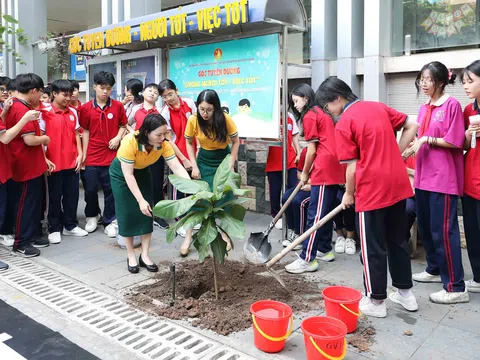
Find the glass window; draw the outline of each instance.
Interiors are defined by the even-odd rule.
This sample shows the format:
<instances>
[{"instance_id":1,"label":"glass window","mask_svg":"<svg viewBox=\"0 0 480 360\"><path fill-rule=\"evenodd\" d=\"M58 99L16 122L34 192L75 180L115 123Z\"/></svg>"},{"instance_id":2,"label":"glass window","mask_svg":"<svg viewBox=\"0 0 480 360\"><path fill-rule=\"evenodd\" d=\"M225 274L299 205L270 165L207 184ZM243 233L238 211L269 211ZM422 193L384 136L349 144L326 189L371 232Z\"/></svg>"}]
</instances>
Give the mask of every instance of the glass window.
<instances>
[{"instance_id":1,"label":"glass window","mask_svg":"<svg viewBox=\"0 0 480 360\"><path fill-rule=\"evenodd\" d=\"M469 46L480 43L479 31L478 26L480 15L476 0L393 0L393 7L393 51L394 55L401 55L406 52L419 52L432 49Z\"/></svg>"},{"instance_id":2,"label":"glass window","mask_svg":"<svg viewBox=\"0 0 480 360\"><path fill-rule=\"evenodd\" d=\"M118 100L117 95L117 62L116 61L112 62L108 62L89 65L88 71L89 79L89 87L90 85L89 94L89 100L93 99L95 95L95 92L93 88L94 83L93 78L96 73L102 71L110 72L114 75L116 82L111 93L110 97Z\"/></svg>"},{"instance_id":3,"label":"glass window","mask_svg":"<svg viewBox=\"0 0 480 360\"><path fill-rule=\"evenodd\" d=\"M122 78L121 84L122 99L124 96L124 88L127 81L133 78L140 80L144 86L151 83L155 83L155 56L150 56L146 57L140 57L121 61L121 76Z\"/></svg>"},{"instance_id":4,"label":"glass window","mask_svg":"<svg viewBox=\"0 0 480 360\"><path fill-rule=\"evenodd\" d=\"M295 33L289 34L288 41L288 59L289 63L299 64L303 64L310 63L311 41L311 0L305 0L303 1L307 16L307 30L303 33Z\"/></svg>"}]
</instances>

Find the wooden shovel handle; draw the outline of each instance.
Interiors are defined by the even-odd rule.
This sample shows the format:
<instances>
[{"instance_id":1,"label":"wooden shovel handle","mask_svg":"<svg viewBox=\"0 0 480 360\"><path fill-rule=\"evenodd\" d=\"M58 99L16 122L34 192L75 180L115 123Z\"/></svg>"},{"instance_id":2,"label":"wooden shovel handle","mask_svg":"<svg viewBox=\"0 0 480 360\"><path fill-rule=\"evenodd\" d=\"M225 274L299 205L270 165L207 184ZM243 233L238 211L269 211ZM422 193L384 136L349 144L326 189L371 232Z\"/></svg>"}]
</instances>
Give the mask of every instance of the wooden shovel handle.
<instances>
[{"instance_id":1,"label":"wooden shovel handle","mask_svg":"<svg viewBox=\"0 0 480 360\"><path fill-rule=\"evenodd\" d=\"M267 263L265 267L270 268L275 264L291 251L294 248L298 245L303 243L304 240L308 238L311 234L320 228L332 219L343 210L341 203L333 210L322 218L303 234L285 248L278 254Z\"/></svg>"},{"instance_id":2,"label":"wooden shovel handle","mask_svg":"<svg viewBox=\"0 0 480 360\"><path fill-rule=\"evenodd\" d=\"M278 213L275 217L272 222L272 223L274 226L277 222L282 216L284 212L293 200L296 195L304 184L300 181L299 182L294 190L285 203L281 208Z\"/></svg>"}]
</instances>

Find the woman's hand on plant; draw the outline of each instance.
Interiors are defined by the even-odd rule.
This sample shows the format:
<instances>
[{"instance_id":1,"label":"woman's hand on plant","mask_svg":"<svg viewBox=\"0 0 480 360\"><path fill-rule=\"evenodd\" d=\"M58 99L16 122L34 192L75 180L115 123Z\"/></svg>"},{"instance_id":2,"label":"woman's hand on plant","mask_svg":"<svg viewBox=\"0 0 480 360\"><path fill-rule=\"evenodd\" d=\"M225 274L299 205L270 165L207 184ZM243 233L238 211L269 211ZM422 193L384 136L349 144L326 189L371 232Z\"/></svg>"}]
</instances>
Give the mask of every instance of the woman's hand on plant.
<instances>
[{"instance_id":1,"label":"woman's hand on plant","mask_svg":"<svg viewBox=\"0 0 480 360\"><path fill-rule=\"evenodd\" d=\"M152 217L152 210L150 204L144 199L143 199L139 202L139 206L142 213L147 216Z\"/></svg>"},{"instance_id":2,"label":"woman's hand on plant","mask_svg":"<svg viewBox=\"0 0 480 360\"><path fill-rule=\"evenodd\" d=\"M201 179L201 175L199 170L198 167L193 167L192 170L192 178L195 179Z\"/></svg>"}]
</instances>

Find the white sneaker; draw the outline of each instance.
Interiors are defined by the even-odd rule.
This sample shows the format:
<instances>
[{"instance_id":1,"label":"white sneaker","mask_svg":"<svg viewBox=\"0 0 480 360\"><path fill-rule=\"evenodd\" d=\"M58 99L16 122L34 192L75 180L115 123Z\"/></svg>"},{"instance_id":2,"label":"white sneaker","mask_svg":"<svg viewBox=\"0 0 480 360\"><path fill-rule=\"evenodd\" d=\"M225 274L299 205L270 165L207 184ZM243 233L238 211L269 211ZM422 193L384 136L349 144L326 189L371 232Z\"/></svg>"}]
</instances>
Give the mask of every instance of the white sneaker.
<instances>
[{"instance_id":1,"label":"white sneaker","mask_svg":"<svg viewBox=\"0 0 480 360\"><path fill-rule=\"evenodd\" d=\"M88 232L84 230L77 226L71 230L63 229L63 235L68 236L70 236L83 237L88 235Z\"/></svg>"},{"instance_id":2,"label":"white sneaker","mask_svg":"<svg viewBox=\"0 0 480 360\"><path fill-rule=\"evenodd\" d=\"M346 239L342 236L338 236L335 243L335 252L338 253L345 253L345 251Z\"/></svg>"},{"instance_id":3,"label":"white sneaker","mask_svg":"<svg viewBox=\"0 0 480 360\"><path fill-rule=\"evenodd\" d=\"M287 237L287 239L284 239L282 243L283 246L286 247L290 245L293 242L300 236L296 234L295 233L293 230L288 230ZM303 246L301 243L293 248L294 251L300 250L304 247Z\"/></svg>"},{"instance_id":4,"label":"white sneaker","mask_svg":"<svg viewBox=\"0 0 480 360\"><path fill-rule=\"evenodd\" d=\"M317 251L317 254L316 259L318 259L325 262L330 262L334 260L335 258L334 252L332 251L331 251L327 253L323 253L319 251Z\"/></svg>"},{"instance_id":5,"label":"white sneaker","mask_svg":"<svg viewBox=\"0 0 480 360\"><path fill-rule=\"evenodd\" d=\"M469 292L478 293L480 293L480 283L476 282L473 279L465 282L466 288Z\"/></svg>"},{"instance_id":6,"label":"white sneaker","mask_svg":"<svg viewBox=\"0 0 480 360\"><path fill-rule=\"evenodd\" d=\"M114 228L115 226L118 230L118 223L117 219L114 220L110 223L114 225Z\"/></svg>"},{"instance_id":7,"label":"white sneaker","mask_svg":"<svg viewBox=\"0 0 480 360\"><path fill-rule=\"evenodd\" d=\"M415 281L425 283L441 283L441 280L440 275L433 275L425 271L422 271L424 272L414 274L412 275L412 279Z\"/></svg>"},{"instance_id":8,"label":"white sneaker","mask_svg":"<svg viewBox=\"0 0 480 360\"><path fill-rule=\"evenodd\" d=\"M115 238L117 235L118 229L113 222L112 223L105 227L104 232L107 236L111 238Z\"/></svg>"},{"instance_id":9,"label":"white sneaker","mask_svg":"<svg viewBox=\"0 0 480 360\"><path fill-rule=\"evenodd\" d=\"M277 222L274 227L276 228L274 229L282 230L283 224L283 222L281 218L277 221Z\"/></svg>"},{"instance_id":10,"label":"white sneaker","mask_svg":"<svg viewBox=\"0 0 480 360\"><path fill-rule=\"evenodd\" d=\"M183 226L181 227L177 230L177 234L182 237L185 238L186 234L186 230Z\"/></svg>"},{"instance_id":11,"label":"white sneaker","mask_svg":"<svg viewBox=\"0 0 480 360\"><path fill-rule=\"evenodd\" d=\"M59 232L55 232L48 235L48 240L50 244L57 244L61 243L61 233Z\"/></svg>"},{"instance_id":12,"label":"white sneaker","mask_svg":"<svg viewBox=\"0 0 480 360\"><path fill-rule=\"evenodd\" d=\"M360 310L363 315L375 317L379 318L383 318L387 316L387 313L385 301L382 301L382 303L377 305L378 304L373 303L371 299L367 297L363 297L361 301L359 306Z\"/></svg>"},{"instance_id":13,"label":"white sneaker","mask_svg":"<svg viewBox=\"0 0 480 360\"><path fill-rule=\"evenodd\" d=\"M356 244L354 239L348 238L346 239L345 248L345 253L348 255L355 255L356 251Z\"/></svg>"},{"instance_id":14,"label":"white sneaker","mask_svg":"<svg viewBox=\"0 0 480 360\"><path fill-rule=\"evenodd\" d=\"M15 239L13 235L0 235L0 245L2 245L8 247L12 247L14 244Z\"/></svg>"},{"instance_id":15,"label":"white sneaker","mask_svg":"<svg viewBox=\"0 0 480 360\"><path fill-rule=\"evenodd\" d=\"M194 226L193 230L199 230L201 226L201 224L196 224L198 225Z\"/></svg>"},{"instance_id":16,"label":"white sneaker","mask_svg":"<svg viewBox=\"0 0 480 360\"><path fill-rule=\"evenodd\" d=\"M403 297L398 291L394 292L389 293L389 299L393 302L402 305L406 310L411 311L417 311L418 309L418 304L414 295L412 293L411 295L407 297Z\"/></svg>"},{"instance_id":17,"label":"white sneaker","mask_svg":"<svg viewBox=\"0 0 480 360\"><path fill-rule=\"evenodd\" d=\"M429 297L430 301L440 304L448 304L465 303L469 302L469 295L467 290L466 288L464 292L447 292L446 290L442 289L441 291L434 293L430 294Z\"/></svg>"},{"instance_id":18,"label":"white sneaker","mask_svg":"<svg viewBox=\"0 0 480 360\"><path fill-rule=\"evenodd\" d=\"M97 229L98 223L98 222L100 219L100 215L95 216L97 217L88 217L86 218L86 222L85 231L89 232L87 233L91 233L93 232Z\"/></svg>"},{"instance_id":19,"label":"white sneaker","mask_svg":"<svg viewBox=\"0 0 480 360\"><path fill-rule=\"evenodd\" d=\"M318 266L318 262L315 260L311 261L313 262L308 262L300 258L299 258L292 263L285 266L285 270L290 273L295 274L299 274L307 272L313 272L317 270Z\"/></svg>"}]
</instances>

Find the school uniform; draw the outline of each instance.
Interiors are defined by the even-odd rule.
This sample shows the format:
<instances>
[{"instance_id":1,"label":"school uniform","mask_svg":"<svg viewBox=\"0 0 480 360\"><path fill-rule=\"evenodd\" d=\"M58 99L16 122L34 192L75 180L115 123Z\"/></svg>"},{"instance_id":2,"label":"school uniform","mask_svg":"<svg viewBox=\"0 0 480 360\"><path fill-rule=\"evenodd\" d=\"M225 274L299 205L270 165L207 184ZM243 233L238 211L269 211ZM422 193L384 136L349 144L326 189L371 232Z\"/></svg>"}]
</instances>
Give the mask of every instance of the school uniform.
<instances>
[{"instance_id":1,"label":"school uniform","mask_svg":"<svg viewBox=\"0 0 480 360\"><path fill-rule=\"evenodd\" d=\"M287 225L288 229L293 230L295 234L300 235L304 233L307 229L307 223L308 211L310 200L310 191L306 191L300 190L287 208L285 212L287 220ZM297 167L296 171L302 172L305 162L307 148L304 148L301 153L301 155ZM290 196L294 190L295 184L293 188L288 189L285 193L282 198L282 204L284 204Z\"/></svg>"},{"instance_id":2,"label":"school uniform","mask_svg":"<svg viewBox=\"0 0 480 360\"><path fill-rule=\"evenodd\" d=\"M122 141L116 157L113 161L109 169L114 196L116 212L118 220L119 235L126 237L131 237L153 233L153 218L145 215L140 211L139 204L126 183L125 177L121 168L121 162L134 165L134 176L144 199L148 202L153 209L154 205L152 187L152 177L150 171L150 166L157 161L162 155L167 161L175 158L175 154L168 141L164 141L162 145L153 148L148 152L145 146L139 143L135 137L139 132L137 132L126 135ZM160 180L154 178L153 182Z\"/></svg>"},{"instance_id":3,"label":"school uniform","mask_svg":"<svg viewBox=\"0 0 480 360\"><path fill-rule=\"evenodd\" d=\"M406 200L406 213L407 219L406 236L408 240L410 237L410 230L412 227L416 219L416 203L415 196L412 196ZM405 161L406 168L409 169L415 170L416 166L415 155L408 157Z\"/></svg>"},{"instance_id":4,"label":"school uniform","mask_svg":"<svg viewBox=\"0 0 480 360\"><path fill-rule=\"evenodd\" d=\"M310 202L308 210L308 214L307 227L310 228L322 218L335 208L339 184L345 184L345 172L340 163L337 156L335 142L335 129L333 120L318 107L314 107L305 114L303 119L304 133L305 140L309 143L316 143L316 150L313 169L310 176L311 187ZM316 257L318 251L324 254L329 253L332 249L332 239L333 221L329 222L311 234L310 237L303 242L303 248L300 258L309 262L313 261Z\"/></svg>"},{"instance_id":5,"label":"school uniform","mask_svg":"<svg viewBox=\"0 0 480 360\"><path fill-rule=\"evenodd\" d=\"M461 257L460 236L457 213L457 207L458 197L463 195L464 181L464 173L463 144L465 135L464 122L461 106L457 100L445 94L434 105L424 104L420 109L418 119L420 126L419 136L429 136L442 138L449 143L459 147L455 149L423 145L418 152L416 158L416 169L414 182L417 211L418 227L422 243L426 251L427 265L426 272L432 275L440 275L446 292L464 292L465 288L463 267ZM425 129L425 133L421 134L422 125ZM429 122L429 127L422 123Z\"/></svg>"},{"instance_id":6,"label":"school uniform","mask_svg":"<svg viewBox=\"0 0 480 360\"><path fill-rule=\"evenodd\" d=\"M11 169L10 156L7 145L0 143L0 235L9 235L13 234L14 230L15 214L14 216L15 195ZM0 118L0 134L6 132L6 126Z\"/></svg>"},{"instance_id":7,"label":"school uniform","mask_svg":"<svg viewBox=\"0 0 480 360\"><path fill-rule=\"evenodd\" d=\"M283 146L269 146L268 155L265 170L267 174L269 189L271 213L272 217L275 217L278 213L280 209L280 202L282 190L283 178ZM287 164L288 178L286 189L287 190L295 187L297 183L297 167L295 163L296 153L292 142L293 136L299 133L298 127L293 119L291 114L288 115L288 160Z\"/></svg>"},{"instance_id":8,"label":"school uniform","mask_svg":"<svg viewBox=\"0 0 480 360\"><path fill-rule=\"evenodd\" d=\"M463 209L463 217L466 241L468 254L473 274L473 280L480 283L480 165L480 151L478 146L470 149L465 153L465 175L464 186ZM470 126L469 117L480 114L480 110L476 101L466 106L464 112L465 130Z\"/></svg>"},{"instance_id":9,"label":"school uniform","mask_svg":"<svg viewBox=\"0 0 480 360\"><path fill-rule=\"evenodd\" d=\"M116 155L117 151L109 149L109 141L113 138L117 136L119 128L125 127L127 123L127 119L123 105L121 102L109 98L106 105L102 108L97 104L96 97L94 99L84 104L81 109L79 118L81 127L90 132L89 141L86 157L84 177L86 181L84 185L86 203L85 212L86 217L96 217L98 214L99 203L98 202L98 187L100 183L103 190L105 203L103 217L103 225L106 227L116 218L114 200L110 182L109 167Z\"/></svg>"},{"instance_id":10,"label":"school uniform","mask_svg":"<svg viewBox=\"0 0 480 360\"><path fill-rule=\"evenodd\" d=\"M48 195L49 199L48 216L49 233L61 232L63 227L69 231L78 226L77 213L77 209L79 197L79 175L75 170L78 153L77 148L76 135L80 128L77 111L72 107L68 107L64 110L57 109L52 103L51 106L43 111L40 126L46 135L50 137L50 141L47 146L46 153L47 158L55 164L56 168L48 178Z\"/></svg>"},{"instance_id":11,"label":"school uniform","mask_svg":"<svg viewBox=\"0 0 480 360\"><path fill-rule=\"evenodd\" d=\"M189 98L183 98L179 97L180 106L177 108L172 107L166 103L161 110L161 114L166 120L171 136L171 141L173 141L183 155L189 160L185 136L184 136L188 120L191 116L197 113L197 108L193 100ZM172 194L173 200L178 200L184 198L186 195L179 191L172 185ZM197 145L195 139L192 143L195 154Z\"/></svg>"},{"instance_id":12,"label":"school uniform","mask_svg":"<svg viewBox=\"0 0 480 360\"><path fill-rule=\"evenodd\" d=\"M333 222L334 230L337 231L345 229L348 232L355 232L355 210L352 208L348 208L344 210L334 217ZM346 191L345 186L342 185L338 187L336 201L336 207L342 203L343 197Z\"/></svg>"},{"instance_id":13,"label":"school uniform","mask_svg":"<svg viewBox=\"0 0 480 360\"><path fill-rule=\"evenodd\" d=\"M394 133L402 128L408 117L382 103L366 101L356 101L348 104L336 126L335 133L337 151L339 160L344 163L357 160L355 181L356 185L355 195L356 229L360 239L361 249L360 255L363 267L365 295L373 299L382 300L387 297L387 258L393 286L400 289L408 289L413 286L407 238L405 236L406 219L405 210L405 199L411 197L413 193Z\"/></svg>"},{"instance_id":14,"label":"school uniform","mask_svg":"<svg viewBox=\"0 0 480 360\"><path fill-rule=\"evenodd\" d=\"M30 122L25 125L17 136L9 143L8 147L11 158L11 167L14 191L16 195L15 208L16 219L15 224L15 237L14 250L31 243L37 234L41 216L41 207L43 190L42 187L42 178L44 173L48 170L43 149L41 145L37 146L29 146L25 144L23 137L29 135L41 136L41 130L38 122ZM6 120L6 127L11 128L16 125L26 112L33 109L29 104L22 100L14 98L12 107L9 110Z\"/></svg>"}]
</instances>

